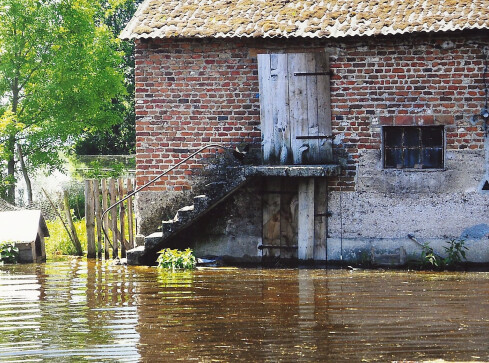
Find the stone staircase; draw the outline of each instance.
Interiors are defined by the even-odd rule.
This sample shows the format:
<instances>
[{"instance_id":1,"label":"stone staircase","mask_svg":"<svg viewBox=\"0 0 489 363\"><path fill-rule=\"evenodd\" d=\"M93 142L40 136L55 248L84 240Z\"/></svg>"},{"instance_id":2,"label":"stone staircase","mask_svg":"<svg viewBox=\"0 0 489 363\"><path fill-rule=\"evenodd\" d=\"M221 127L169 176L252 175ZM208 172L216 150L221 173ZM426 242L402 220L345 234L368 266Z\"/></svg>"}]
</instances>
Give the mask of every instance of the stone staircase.
<instances>
[{"instance_id":1,"label":"stone staircase","mask_svg":"<svg viewBox=\"0 0 489 363\"><path fill-rule=\"evenodd\" d=\"M156 259L157 252L165 247L165 242L187 228L191 226L215 207L224 201L235 192L247 183L248 179L241 169L225 181L217 182L212 183L206 186L206 194L194 196L193 205L184 206L177 211L173 219L163 221L161 231L156 232L144 237L144 244L128 251L127 252L127 265L148 265L153 264Z\"/></svg>"}]
</instances>

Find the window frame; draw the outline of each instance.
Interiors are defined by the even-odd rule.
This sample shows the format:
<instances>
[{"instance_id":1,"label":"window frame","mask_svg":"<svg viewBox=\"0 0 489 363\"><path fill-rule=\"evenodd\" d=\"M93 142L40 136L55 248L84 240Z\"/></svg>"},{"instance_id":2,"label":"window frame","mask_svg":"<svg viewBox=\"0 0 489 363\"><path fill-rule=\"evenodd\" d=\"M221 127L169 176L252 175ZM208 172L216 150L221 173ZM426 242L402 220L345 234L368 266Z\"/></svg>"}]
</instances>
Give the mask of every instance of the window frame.
<instances>
[{"instance_id":1,"label":"window frame","mask_svg":"<svg viewBox=\"0 0 489 363\"><path fill-rule=\"evenodd\" d=\"M445 170L446 134L445 126L423 125L400 125L398 126L383 126L381 134L381 146L382 168L385 170L399 170L422 171ZM423 164L423 150L437 150L441 151L440 159L440 163L432 167ZM442 134L438 136L442 139L440 143L435 145L436 146L423 144L424 136L423 132L429 129L438 129ZM397 129L401 132L401 144L396 146L387 144L386 139L386 131ZM387 155L386 150L392 149L390 150L398 149L402 156L402 164L391 165L387 163ZM418 159L419 163L412 166L406 166L405 157L407 150L415 150L419 150ZM412 133L412 130L418 130L418 143L416 147L412 145L406 145L406 130L411 130L408 132Z\"/></svg>"}]
</instances>

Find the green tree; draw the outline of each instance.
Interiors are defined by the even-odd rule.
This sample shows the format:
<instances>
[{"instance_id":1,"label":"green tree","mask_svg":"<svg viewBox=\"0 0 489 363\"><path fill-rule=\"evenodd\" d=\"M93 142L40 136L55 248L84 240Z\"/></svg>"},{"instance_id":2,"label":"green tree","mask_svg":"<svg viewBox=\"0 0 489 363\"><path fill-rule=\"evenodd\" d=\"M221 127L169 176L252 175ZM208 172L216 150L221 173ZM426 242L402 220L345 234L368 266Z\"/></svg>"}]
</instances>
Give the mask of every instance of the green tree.
<instances>
[{"instance_id":1,"label":"green tree","mask_svg":"<svg viewBox=\"0 0 489 363\"><path fill-rule=\"evenodd\" d=\"M16 171L20 169L27 186L28 202L32 201L29 174L31 170L46 166L55 168L60 167L59 150L70 146L86 133L101 129L108 129L121 121L120 113L112 100L125 93L122 63L122 52L118 50L119 42L100 16L106 11L98 0L0 0L0 145L0 158L6 171L2 180L6 190L5 196L8 201L15 202Z\"/></svg>"},{"instance_id":2,"label":"green tree","mask_svg":"<svg viewBox=\"0 0 489 363\"><path fill-rule=\"evenodd\" d=\"M125 41L120 43L120 50L124 53L123 62L123 66L127 93L118 99L116 106L123 118L122 122L113 126L110 130L96 130L92 133L86 133L83 138L78 141L75 146L75 150L78 155L90 155L131 154L135 152L135 121L134 98L134 41ZM105 24L109 27L115 36L119 35L125 26L131 19L142 0L105 0L103 3L104 12L103 16Z\"/></svg>"}]
</instances>

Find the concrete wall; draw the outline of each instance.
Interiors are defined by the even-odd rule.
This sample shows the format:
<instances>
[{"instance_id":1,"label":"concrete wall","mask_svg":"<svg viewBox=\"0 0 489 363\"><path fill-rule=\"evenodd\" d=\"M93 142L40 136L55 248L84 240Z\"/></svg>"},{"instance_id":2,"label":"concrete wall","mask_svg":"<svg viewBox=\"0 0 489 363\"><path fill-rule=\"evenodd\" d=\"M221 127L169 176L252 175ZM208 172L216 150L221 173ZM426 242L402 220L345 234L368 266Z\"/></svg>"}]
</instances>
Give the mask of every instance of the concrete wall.
<instances>
[{"instance_id":1,"label":"concrete wall","mask_svg":"<svg viewBox=\"0 0 489 363\"><path fill-rule=\"evenodd\" d=\"M361 261L372 253L394 253L401 245L409 255L418 256L422 248L407 236L411 234L421 243L429 242L436 252L442 255L447 241L453 238L465 239L468 249L467 258L474 262L489 262L489 194L480 191L481 182L485 180L487 163L483 151L451 150L446 153L446 166L444 170L422 171L382 170L380 151L376 150L361 152L357 167L356 190L343 192L335 191L330 192L329 206L333 214L329 221L328 253L331 260L354 259Z\"/></svg>"}]
</instances>

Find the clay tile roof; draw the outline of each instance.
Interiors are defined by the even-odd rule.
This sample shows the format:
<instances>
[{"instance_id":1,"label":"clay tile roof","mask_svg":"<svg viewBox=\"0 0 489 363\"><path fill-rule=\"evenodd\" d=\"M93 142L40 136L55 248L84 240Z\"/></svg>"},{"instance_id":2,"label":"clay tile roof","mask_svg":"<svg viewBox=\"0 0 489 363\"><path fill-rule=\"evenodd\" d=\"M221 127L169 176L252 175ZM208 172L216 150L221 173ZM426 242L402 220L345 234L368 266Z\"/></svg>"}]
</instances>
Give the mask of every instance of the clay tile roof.
<instances>
[{"instance_id":1,"label":"clay tile roof","mask_svg":"<svg viewBox=\"0 0 489 363\"><path fill-rule=\"evenodd\" d=\"M121 39L146 38L200 38L213 37L218 38L261 37L266 38L279 37L341 38L349 36L398 34L418 32L432 32L471 29L489 29L489 0L145 0L121 34Z\"/></svg>"}]
</instances>

